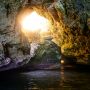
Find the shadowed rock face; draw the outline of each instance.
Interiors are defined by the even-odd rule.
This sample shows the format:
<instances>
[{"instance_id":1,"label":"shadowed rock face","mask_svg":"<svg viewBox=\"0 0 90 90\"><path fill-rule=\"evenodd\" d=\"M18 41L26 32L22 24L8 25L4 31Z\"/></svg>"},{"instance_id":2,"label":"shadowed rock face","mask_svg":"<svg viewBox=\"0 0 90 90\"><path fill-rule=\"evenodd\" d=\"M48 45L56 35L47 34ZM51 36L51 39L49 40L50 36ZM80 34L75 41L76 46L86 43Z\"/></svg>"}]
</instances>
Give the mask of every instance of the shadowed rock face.
<instances>
[{"instance_id":1,"label":"shadowed rock face","mask_svg":"<svg viewBox=\"0 0 90 90\"><path fill-rule=\"evenodd\" d=\"M0 3L0 13L1 11L0 18L0 37L2 37L2 39L0 39L0 42L5 41L7 41L11 43L19 43L21 39L20 36L21 36L20 32L20 28L18 24L17 26L16 18L20 12L21 11L26 8L37 11L39 14L44 16L49 19L52 24L51 32L52 34L53 40L57 45L61 47L61 52L66 56L74 56L78 59L77 62L82 62L87 63L88 61L88 57L90 53L90 1L88 0L7 0L1 0ZM7 32L11 32L10 33L10 35L8 35ZM14 33L13 33L10 31L14 31ZM4 34L5 32L6 34ZM15 37L12 37L13 36ZM11 39L8 39L9 38Z\"/></svg>"},{"instance_id":2,"label":"shadowed rock face","mask_svg":"<svg viewBox=\"0 0 90 90\"><path fill-rule=\"evenodd\" d=\"M59 69L60 67L60 63L61 55L59 51L59 47L53 42L51 40L47 40L47 38L44 43L40 44L39 48L36 50L36 54L35 57L32 58L30 64L28 65L31 65L31 68L36 69Z\"/></svg>"}]
</instances>

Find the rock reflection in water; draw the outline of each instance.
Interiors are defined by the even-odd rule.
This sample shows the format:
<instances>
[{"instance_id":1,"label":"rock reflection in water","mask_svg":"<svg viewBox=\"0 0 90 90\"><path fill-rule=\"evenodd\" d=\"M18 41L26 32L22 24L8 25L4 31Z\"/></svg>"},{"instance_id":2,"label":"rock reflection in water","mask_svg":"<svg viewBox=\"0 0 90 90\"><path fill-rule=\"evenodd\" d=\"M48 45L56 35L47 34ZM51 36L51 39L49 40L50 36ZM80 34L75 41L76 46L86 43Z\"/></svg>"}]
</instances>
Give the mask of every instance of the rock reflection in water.
<instances>
[{"instance_id":1,"label":"rock reflection in water","mask_svg":"<svg viewBox=\"0 0 90 90\"><path fill-rule=\"evenodd\" d=\"M45 90L54 88L56 88L54 89L59 88L60 78L60 72L58 71L31 71L33 72L23 73L21 74L24 75L26 77L28 84L29 85L25 87L28 89L39 89L37 90L41 89L40 90L46 89Z\"/></svg>"},{"instance_id":2,"label":"rock reflection in water","mask_svg":"<svg viewBox=\"0 0 90 90\"><path fill-rule=\"evenodd\" d=\"M0 75L0 90L90 90L90 73L84 72L67 71L63 71L65 70L62 68L61 68L61 71L50 71L40 70L27 72L18 74L14 74Z\"/></svg>"}]
</instances>

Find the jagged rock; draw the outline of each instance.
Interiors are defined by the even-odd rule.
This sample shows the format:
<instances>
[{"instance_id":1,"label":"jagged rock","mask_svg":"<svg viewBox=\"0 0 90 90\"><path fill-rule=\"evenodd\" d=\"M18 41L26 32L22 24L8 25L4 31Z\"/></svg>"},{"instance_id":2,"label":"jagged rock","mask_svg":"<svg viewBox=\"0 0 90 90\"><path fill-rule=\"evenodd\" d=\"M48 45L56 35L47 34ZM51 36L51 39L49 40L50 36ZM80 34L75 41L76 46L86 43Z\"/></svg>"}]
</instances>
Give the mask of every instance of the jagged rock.
<instances>
[{"instance_id":1,"label":"jagged rock","mask_svg":"<svg viewBox=\"0 0 90 90\"><path fill-rule=\"evenodd\" d=\"M32 66L34 70L34 68L37 69L59 69L60 67L60 63L61 55L59 51L59 47L53 42L49 39L46 39L44 43L42 44L40 44L40 45L36 52L35 57L32 58L30 64L31 64L31 68Z\"/></svg>"},{"instance_id":2,"label":"jagged rock","mask_svg":"<svg viewBox=\"0 0 90 90\"><path fill-rule=\"evenodd\" d=\"M26 48L30 47L28 40L23 36L24 37L22 39L22 34L20 32L20 27L21 26L17 25L17 19L21 11L28 8L28 9L37 11L40 15L44 16L50 20L51 24L51 32L53 39L53 40L57 45L61 47L61 49L60 51L66 56L73 56L77 58L77 62L82 62L86 63L88 61L88 57L90 53L90 23L90 4L89 0L7 0L1 0L0 3L0 14L0 44L3 42L12 44L13 47L9 47L9 49L11 52L13 59L12 60L17 57L17 54L21 56L23 56L22 55L24 51L20 48L24 46ZM1 44L0 46L0 54L4 55L3 54L3 48ZM20 60L21 61L16 61L21 63L24 60ZM24 38L23 42L22 41ZM20 59L16 59L18 60Z\"/></svg>"}]
</instances>

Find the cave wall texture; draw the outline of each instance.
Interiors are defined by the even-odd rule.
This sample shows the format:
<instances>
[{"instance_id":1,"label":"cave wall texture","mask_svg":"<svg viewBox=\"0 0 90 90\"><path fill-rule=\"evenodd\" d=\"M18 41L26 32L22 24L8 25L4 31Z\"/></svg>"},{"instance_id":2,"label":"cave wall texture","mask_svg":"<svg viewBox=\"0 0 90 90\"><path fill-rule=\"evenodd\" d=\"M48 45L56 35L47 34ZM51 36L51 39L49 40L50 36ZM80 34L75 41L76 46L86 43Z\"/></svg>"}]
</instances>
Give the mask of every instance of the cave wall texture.
<instances>
[{"instance_id":1,"label":"cave wall texture","mask_svg":"<svg viewBox=\"0 0 90 90\"><path fill-rule=\"evenodd\" d=\"M87 63L90 58L90 0L7 0L0 0L0 37L2 37L5 39L12 37L12 36L14 36L14 40L16 39L17 43L19 39L20 38L18 32L17 34L17 29L19 33L19 27L17 24L17 18L16 18L20 12L20 11L26 9L24 8L29 8L33 10L35 10L40 14L44 16L49 19L52 25L51 29L50 30L52 38L53 36L53 40L59 47L60 45L62 54L66 55L67 56L74 56L76 57L78 62L82 62ZM9 34L4 35L5 32L10 32ZM11 32L11 31L14 31L14 33ZM2 40L0 40L0 41L4 41ZM12 43L13 40L11 40Z\"/></svg>"}]
</instances>

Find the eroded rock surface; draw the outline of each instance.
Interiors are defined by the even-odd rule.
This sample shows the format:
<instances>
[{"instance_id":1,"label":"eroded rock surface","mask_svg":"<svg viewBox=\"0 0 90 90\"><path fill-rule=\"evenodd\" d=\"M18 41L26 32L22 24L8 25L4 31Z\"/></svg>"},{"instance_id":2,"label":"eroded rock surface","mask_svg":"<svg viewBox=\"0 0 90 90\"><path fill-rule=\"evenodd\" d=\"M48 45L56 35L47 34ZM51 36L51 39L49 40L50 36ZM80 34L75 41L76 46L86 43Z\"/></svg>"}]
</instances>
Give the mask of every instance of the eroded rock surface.
<instances>
[{"instance_id":1,"label":"eroded rock surface","mask_svg":"<svg viewBox=\"0 0 90 90\"><path fill-rule=\"evenodd\" d=\"M18 15L23 9L28 8L32 10L36 10L39 14L44 16L49 19L52 25L50 31L52 35L51 36L53 37L53 41L59 46L61 47L61 51L64 55L69 56L73 56L77 58L77 62L82 62L87 63L89 62L90 52L90 1L88 0L7 0L0 0L0 38L0 55L2 59L4 57L3 53L3 49L2 42L4 42L4 44L9 43L10 45L9 49L11 57L8 58L14 58L12 59L13 61L16 56L17 58L17 55L26 57L25 56L25 54L28 55L28 50L25 51L21 49L24 48L29 48L30 45L26 38L22 43L22 35L20 31L20 27L21 26L17 25L17 17ZM25 38L24 36L23 38Z\"/></svg>"}]
</instances>

